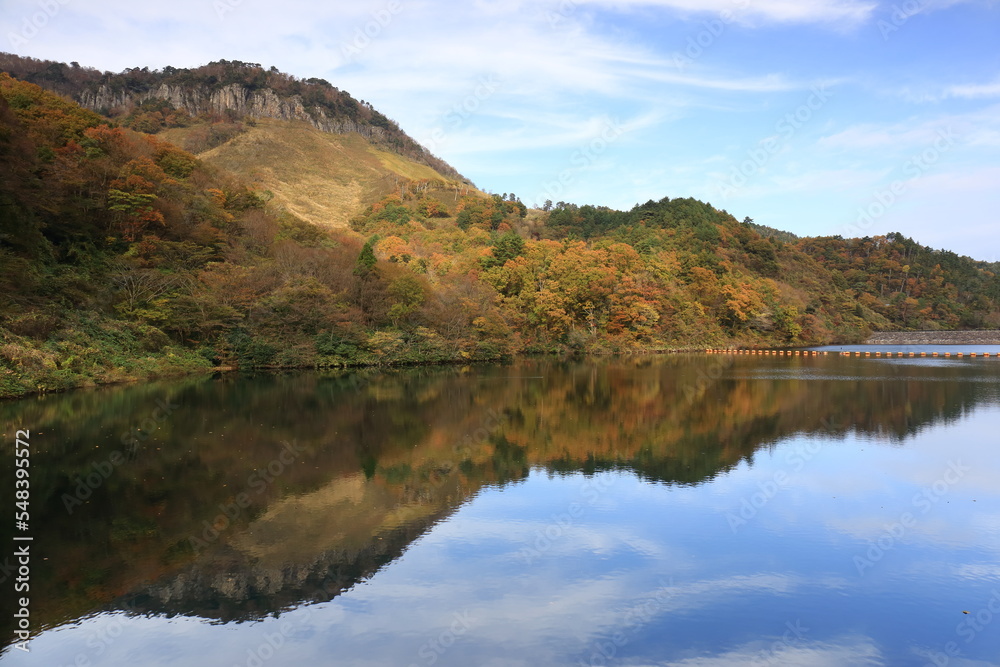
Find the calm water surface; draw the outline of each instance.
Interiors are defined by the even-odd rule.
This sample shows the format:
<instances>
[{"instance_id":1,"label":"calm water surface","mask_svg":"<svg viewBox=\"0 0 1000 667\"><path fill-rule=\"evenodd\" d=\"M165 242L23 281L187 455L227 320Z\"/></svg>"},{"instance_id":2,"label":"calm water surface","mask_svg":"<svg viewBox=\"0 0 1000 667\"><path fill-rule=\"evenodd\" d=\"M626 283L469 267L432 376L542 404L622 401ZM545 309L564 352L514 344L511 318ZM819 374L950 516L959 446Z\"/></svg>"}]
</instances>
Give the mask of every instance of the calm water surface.
<instances>
[{"instance_id":1,"label":"calm water surface","mask_svg":"<svg viewBox=\"0 0 1000 667\"><path fill-rule=\"evenodd\" d=\"M13 431L32 431L32 636L29 654L12 647L11 579L3 583L3 667L389 665L680 665L694 667L749 665L1000 665L1000 359L777 358L681 355L564 362L529 360L507 365L398 370L381 373L235 376L85 391L0 404L4 461L0 500L11 507ZM12 551L13 522L5 520L0 530L4 556Z\"/></svg>"}]
</instances>

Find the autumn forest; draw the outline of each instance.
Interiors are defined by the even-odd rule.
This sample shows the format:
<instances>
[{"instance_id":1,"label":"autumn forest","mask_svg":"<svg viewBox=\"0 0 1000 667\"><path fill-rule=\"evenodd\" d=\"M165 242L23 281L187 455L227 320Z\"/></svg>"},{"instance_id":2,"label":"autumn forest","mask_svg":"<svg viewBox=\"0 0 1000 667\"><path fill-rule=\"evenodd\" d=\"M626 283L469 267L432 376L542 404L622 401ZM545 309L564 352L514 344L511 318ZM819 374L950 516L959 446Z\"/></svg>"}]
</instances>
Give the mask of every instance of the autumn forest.
<instances>
[{"instance_id":1,"label":"autumn forest","mask_svg":"<svg viewBox=\"0 0 1000 667\"><path fill-rule=\"evenodd\" d=\"M627 211L561 202L531 208L514 193L484 194L405 135L392 121L321 80L303 81L247 63L215 63L200 70L112 73L5 56L0 69L0 398L131 379L231 368L321 368L499 359L521 354L605 354L693 349L709 346L801 346L862 341L876 330L997 328L1000 324L1000 266L925 247L899 234L858 238L798 238L679 195L646 202ZM129 108L87 110L72 100L99 86L147 92L163 84L198 87L236 85L269 90L323 110L322 120L362 135L380 149L437 171L439 178L392 178L341 226L313 224L275 202L277 193L203 159L202 153L253 127L254 117L178 109L167 100L149 100ZM169 128L185 128L199 143L182 148L161 136Z\"/></svg>"}]
</instances>

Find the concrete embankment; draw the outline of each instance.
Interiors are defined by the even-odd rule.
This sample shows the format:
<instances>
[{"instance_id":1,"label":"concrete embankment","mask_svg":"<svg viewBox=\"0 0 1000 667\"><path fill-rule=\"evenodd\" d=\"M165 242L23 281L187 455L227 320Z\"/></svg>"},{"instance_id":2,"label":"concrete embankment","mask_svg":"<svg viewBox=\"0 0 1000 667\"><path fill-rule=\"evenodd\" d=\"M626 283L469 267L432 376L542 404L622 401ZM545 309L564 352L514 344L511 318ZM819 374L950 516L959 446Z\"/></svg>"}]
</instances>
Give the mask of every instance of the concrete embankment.
<instances>
[{"instance_id":1,"label":"concrete embankment","mask_svg":"<svg viewBox=\"0 0 1000 667\"><path fill-rule=\"evenodd\" d=\"M1000 345L1000 330L977 330L975 331L919 331L897 332L876 332L864 343L871 345Z\"/></svg>"}]
</instances>

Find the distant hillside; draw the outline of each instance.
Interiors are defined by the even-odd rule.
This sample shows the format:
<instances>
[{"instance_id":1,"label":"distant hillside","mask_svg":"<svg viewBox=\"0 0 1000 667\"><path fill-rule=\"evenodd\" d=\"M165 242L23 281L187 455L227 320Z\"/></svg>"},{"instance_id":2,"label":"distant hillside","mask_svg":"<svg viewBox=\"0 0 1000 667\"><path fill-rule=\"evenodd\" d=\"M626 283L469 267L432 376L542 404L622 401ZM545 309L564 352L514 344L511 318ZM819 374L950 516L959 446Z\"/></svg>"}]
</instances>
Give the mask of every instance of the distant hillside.
<instances>
[{"instance_id":1,"label":"distant hillside","mask_svg":"<svg viewBox=\"0 0 1000 667\"><path fill-rule=\"evenodd\" d=\"M733 216L691 198L664 199L639 205L628 211L561 203L545 217L540 235L552 238L578 237L596 242L603 236L625 240L638 250L662 248L676 252L683 272L691 275L696 267L709 271L716 295L702 294L701 304L726 303L726 309L739 305L741 323L753 324L748 303L766 303L766 285L746 290L761 278L770 279L786 299L786 306L765 308L757 312L777 311L794 306L796 339L815 343L830 336L843 342L851 330L945 329L994 328L1000 324L1000 272L996 263L980 262L949 251L928 248L898 233L855 239L836 237L802 238L745 221L739 224Z\"/></svg>"},{"instance_id":2,"label":"distant hillside","mask_svg":"<svg viewBox=\"0 0 1000 667\"><path fill-rule=\"evenodd\" d=\"M308 123L318 130L339 134L356 133L383 149L423 164L448 178L470 183L447 163L436 157L402 131L396 123L366 103L318 78L301 79L258 64L221 60L192 70L167 67L162 70L132 68L119 73L103 72L74 63L68 64L0 53L0 69L15 77L72 98L83 106L140 131L154 133L167 127L189 125L197 119L237 121L247 118L270 118Z\"/></svg>"}]
</instances>

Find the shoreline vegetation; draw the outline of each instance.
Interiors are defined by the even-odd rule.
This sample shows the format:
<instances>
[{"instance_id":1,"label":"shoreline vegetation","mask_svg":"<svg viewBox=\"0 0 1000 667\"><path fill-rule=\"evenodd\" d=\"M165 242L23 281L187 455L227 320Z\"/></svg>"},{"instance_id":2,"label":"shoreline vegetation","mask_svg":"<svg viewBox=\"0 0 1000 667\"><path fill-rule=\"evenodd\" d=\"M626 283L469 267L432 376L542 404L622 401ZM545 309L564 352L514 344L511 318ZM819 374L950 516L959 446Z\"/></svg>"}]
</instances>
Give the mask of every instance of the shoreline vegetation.
<instances>
[{"instance_id":1,"label":"shoreline vegetation","mask_svg":"<svg viewBox=\"0 0 1000 667\"><path fill-rule=\"evenodd\" d=\"M343 372L379 369L395 369L418 366L457 365L510 362L520 358L553 356L560 353L531 353L489 358L462 358L427 360L386 360L379 362L348 362L318 366L260 366L248 368L208 365L205 359L167 353L165 358L145 357L137 368L157 368L144 375L122 374L119 367L98 378L61 375L59 385L45 386L44 381L33 389L25 388L19 393L0 393L0 401L75 390L96 388L222 373L257 372L280 373L290 371L306 371ZM619 351L561 352L563 358L610 357L682 354L772 352L783 351L789 354L805 348L797 346L782 346L774 347L729 345L719 348L701 346L670 348L660 347ZM895 342L864 342L868 346L933 345L1000 345L1000 335L991 336L990 342L937 342L931 343L915 342L907 335L913 332L880 332L880 338L891 334ZM951 333L981 333L976 331Z\"/></svg>"},{"instance_id":2,"label":"shoreline vegetation","mask_svg":"<svg viewBox=\"0 0 1000 667\"><path fill-rule=\"evenodd\" d=\"M485 194L444 177L413 179L386 172L387 190L376 193L342 228L312 224L293 214L268 190L164 140L158 131L172 128L223 143L237 140L253 118L189 113L162 99L96 113L44 88L0 72L0 398L239 367L244 370L360 367L488 361L536 354L605 355L733 347L786 348L862 343L875 331L994 329L1000 326L1000 266L925 247L899 234L859 238L797 238L689 198L651 200L628 211L560 202L529 208L513 193ZM173 76L195 88L215 83L262 86L259 65L222 62ZM320 81L295 84L318 99L340 100L327 113L355 113L345 94ZM123 90L156 84L156 72L106 74L106 84ZM53 63L43 73L69 90L76 69ZM392 157L401 166L408 160L404 152ZM87 69L88 80L104 76Z\"/></svg>"},{"instance_id":3,"label":"shoreline vegetation","mask_svg":"<svg viewBox=\"0 0 1000 667\"><path fill-rule=\"evenodd\" d=\"M376 362L345 362L306 366L256 366L244 368L234 365L213 366L203 357L168 352L161 357L149 356L139 359L137 364L129 369L121 366L111 368L92 376L54 372L50 374L41 373L30 376L22 375L20 387L9 382L0 387L0 400L11 400L37 395L126 384L131 384L220 373L310 371L342 372L438 365L460 365L509 362L519 358L549 356L554 354L533 353L481 358L461 357L426 360L415 359L397 360L388 359ZM636 349L620 352L561 353L566 357L592 357L705 353L706 347Z\"/></svg>"}]
</instances>

